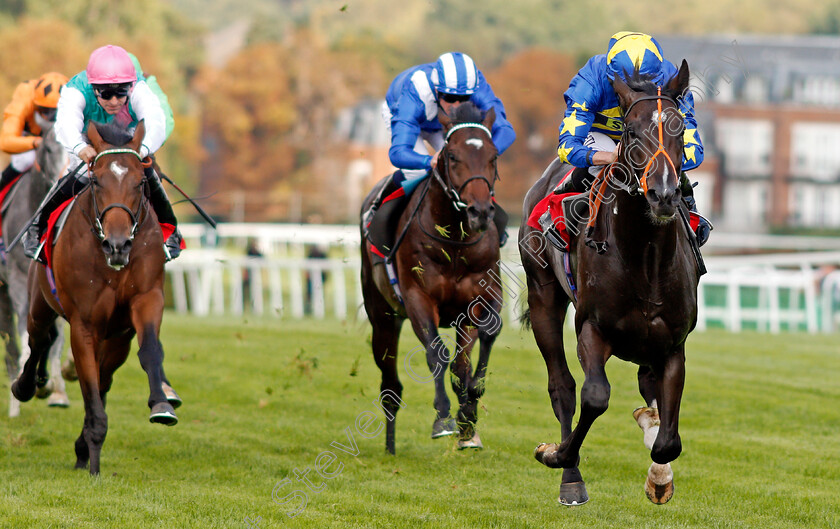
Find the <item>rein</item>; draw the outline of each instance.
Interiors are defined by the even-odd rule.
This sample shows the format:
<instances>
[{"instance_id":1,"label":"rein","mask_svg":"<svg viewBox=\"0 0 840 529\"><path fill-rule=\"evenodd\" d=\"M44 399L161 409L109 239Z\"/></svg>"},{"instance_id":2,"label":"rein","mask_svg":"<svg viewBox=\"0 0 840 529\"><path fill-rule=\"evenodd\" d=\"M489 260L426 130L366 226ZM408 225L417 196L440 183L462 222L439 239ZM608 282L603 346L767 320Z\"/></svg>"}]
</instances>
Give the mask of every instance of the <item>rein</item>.
<instances>
[{"instance_id":1,"label":"rein","mask_svg":"<svg viewBox=\"0 0 840 529\"><path fill-rule=\"evenodd\" d=\"M129 242L133 240L147 216L143 215L142 219L138 220L140 217L146 202L145 193L141 193L141 197L136 211L132 211L129 207L121 203L114 203L110 204L100 211L96 196L94 185L97 181L92 169L100 158L105 155L118 154L132 154L138 158L142 164L142 156L132 149L120 148L108 149L98 153L91 164L91 180L90 191L92 199L94 211L94 217L91 222L92 226L92 231L100 241L104 241L106 237L102 224L105 214L112 209L119 209L125 211L129 216L132 223L132 227L129 237ZM147 184L144 176L143 185Z\"/></svg>"}]
</instances>

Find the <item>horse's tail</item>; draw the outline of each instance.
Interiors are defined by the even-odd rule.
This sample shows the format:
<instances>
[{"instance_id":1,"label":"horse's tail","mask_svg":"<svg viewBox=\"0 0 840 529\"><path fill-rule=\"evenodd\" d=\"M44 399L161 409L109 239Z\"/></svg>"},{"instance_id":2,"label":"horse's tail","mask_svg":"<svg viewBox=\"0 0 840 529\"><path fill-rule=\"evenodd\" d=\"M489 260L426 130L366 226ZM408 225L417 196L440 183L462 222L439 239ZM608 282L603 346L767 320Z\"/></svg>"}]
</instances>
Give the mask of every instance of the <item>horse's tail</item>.
<instances>
[{"instance_id":1,"label":"horse's tail","mask_svg":"<svg viewBox=\"0 0 840 529\"><path fill-rule=\"evenodd\" d=\"M532 329L532 324L530 312L530 308L525 308L527 309L523 310L519 319L522 329L528 331Z\"/></svg>"}]
</instances>

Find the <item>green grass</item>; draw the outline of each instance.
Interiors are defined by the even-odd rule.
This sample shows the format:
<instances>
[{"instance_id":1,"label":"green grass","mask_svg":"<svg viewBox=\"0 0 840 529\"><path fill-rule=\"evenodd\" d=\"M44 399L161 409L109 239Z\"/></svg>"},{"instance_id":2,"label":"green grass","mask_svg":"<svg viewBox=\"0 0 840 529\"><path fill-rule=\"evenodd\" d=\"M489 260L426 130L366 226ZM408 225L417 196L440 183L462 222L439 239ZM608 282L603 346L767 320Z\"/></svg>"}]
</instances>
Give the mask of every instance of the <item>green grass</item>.
<instances>
[{"instance_id":1,"label":"green grass","mask_svg":"<svg viewBox=\"0 0 840 529\"><path fill-rule=\"evenodd\" d=\"M400 361L405 406L397 416L397 456L384 454L384 433L367 440L355 431L356 417L374 407L380 376L369 354L368 327L359 322L282 322L228 318L200 319L166 314L163 332L167 373L185 401L176 428L148 424L147 381L134 354L117 373L108 404L110 430L103 449L101 477L74 470L73 442L81 429L83 413L78 385L68 385L73 405L67 410L48 409L42 400L24 404L19 419L6 418L8 382L4 381L0 401L0 528L186 528L247 527L245 517L260 521L252 527L420 528L455 527L484 528L647 528L685 527L780 528L840 527L840 359L837 336L730 334L718 331L692 335L689 341L686 389L682 403L681 430L684 452L674 464L676 494L667 506L650 505L641 488L650 459L631 413L641 402L635 387L635 367L615 359L607 365L613 392L610 409L596 422L583 446L581 468L592 500L585 506L565 509L556 503L561 473L538 465L531 453L538 442L559 440L559 428L547 400L545 367L531 335L509 324L496 344L478 424L485 451L457 452L454 439L430 440L433 388L408 377ZM278 498L304 487L292 472L307 469L315 487L324 482L321 493L308 492L307 507L295 518L286 516L296 502L281 505L272 501L272 490L283 478L292 478ZM339 457L327 470L341 473L327 482L314 474L316 458L329 449ZM333 441L347 445L348 426L360 451L356 458L330 446ZM406 325L401 357L418 344ZM579 367L571 354L576 379L582 381ZM427 372L416 356L415 371Z\"/></svg>"}]
</instances>

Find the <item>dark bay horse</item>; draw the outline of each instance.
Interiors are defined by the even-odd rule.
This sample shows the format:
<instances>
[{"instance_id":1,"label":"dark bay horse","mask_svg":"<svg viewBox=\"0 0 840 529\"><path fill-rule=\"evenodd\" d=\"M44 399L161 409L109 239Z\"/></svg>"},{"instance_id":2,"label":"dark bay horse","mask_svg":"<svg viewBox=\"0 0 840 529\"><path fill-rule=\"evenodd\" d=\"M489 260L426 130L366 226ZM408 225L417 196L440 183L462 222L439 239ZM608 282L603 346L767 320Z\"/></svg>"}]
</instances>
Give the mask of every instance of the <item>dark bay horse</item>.
<instances>
[{"instance_id":1,"label":"dark bay horse","mask_svg":"<svg viewBox=\"0 0 840 529\"><path fill-rule=\"evenodd\" d=\"M482 396L490 349L501 328L499 295L488 295L489 273L498 277L500 253L497 229L492 221L494 213L493 189L497 175L496 162L497 152L490 133L495 114L492 108L485 116L470 102L461 105L449 116L441 110L438 116L447 140L437 162L437 174L428 178L413 194L399 221L396 232L405 234L393 260L404 304L400 303L389 281L384 264L372 262L364 232L362 238L362 285L365 309L372 326L372 350L375 361L382 374L380 399L387 418L386 450L393 454L395 450L395 416L401 404L402 385L399 379L397 357L399 334L404 320L408 318L424 352L416 357L424 358L432 375L421 377L411 367L414 351L403 361L410 376L416 380L435 383L433 438L459 433L459 448L482 448L475 429L478 399ZM460 405L456 421L450 414L450 401L446 392L444 378L451 361L451 383ZM457 335L452 358L443 337L438 332L439 327L454 327ZM481 341L479 359L474 371L469 357L477 337ZM361 206L364 212L378 191L377 186Z\"/></svg>"},{"instance_id":2,"label":"dark bay horse","mask_svg":"<svg viewBox=\"0 0 840 529\"><path fill-rule=\"evenodd\" d=\"M56 141L51 122L41 122L43 132L42 141L35 151L35 164L29 171L22 175L7 197L8 206L2 213L4 242L8 245L32 216L51 187L63 173L68 161L65 149ZM22 245L17 244L12 250L7 251L5 262L0 262L0 332L4 336L6 347L6 364L10 382L19 375L21 358L25 362L29 355L26 325L29 304L27 278L31 260L24 255ZM70 404L66 394L64 381L59 374L60 357L64 344L63 323L56 323L57 338L48 355L52 374L48 384L37 395L42 398L49 396L48 405L63 407ZM13 417L19 415L19 402L11 395L9 415Z\"/></svg>"},{"instance_id":3,"label":"dark bay horse","mask_svg":"<svg viewBox=\"0 0 840 529\"><path fill-rule=\"evenodd\" d=\"M520 251L527 278L530 322L548 370L548 389L554 412L561 425L562 443L538 445L534 457L550 468L564 468L559 501L567 505L582 504L589 499L578 467L582 442L596 418L606 411L611 393L604 366L611 355L639 365L638 385L646 406L633 412L653 460L644 489L654 503L665 503L673 493L673 476L669 463L681 453L678 419L684 382L685 340L696 324L699 271L688 242L691 235L681 221L677 208L682 206L678 184L683 150L683 120L679 113L680 96L688 90L689 70L684 60L678 74L661 89L635 75L626 85L618 76L613 83L624 115L625 127L618 149L618 159L595 182L590 200L600 191L603 201L589 231L571 239L572 275L577 286L577 300L568 285L561 252L548 245L540 232L524 224L519 233ZM586 377L581 390L581 410L577 427L571 428L576 405L575 382L566 363L562 334L566 310L571 300L576 308L577 354ZM524 207L526 218L537 202L551 191L566 171L556 159L526 196Z\"/></svg>"},{"instance_id":4,"label":"dark bay horse","mask_svg":"<svg viewBox=\"0 0 840 529\"><path fill-rule=\"evenodd\" d=\"M163 350L159 338L164 301L164 257L162 233L145 193L145 178L139 152L145 129L142 120L132 135L116 127L91 123L87 133L92 145L98 153L90 170L91 183L77 198L53 250L52 259L56 296L51 293L47 269L40 264L29 269L30 307L28 326L31 355L11 390L20 401L29 401L45 375L41 361L54 338L53 325L59 314L70 323L72 348L85 405L83 432L75 442L76 468L85 468L90 461L90 474L99 474L101 449L107 432L106 395L110 388L114 371L126 361L133 336L137 335L139 344L138 358L149 379L150 395L147 403L151 409L150 421L170 425L177 423L177 418L163 391Z\"/></svg>"}]
</instances>

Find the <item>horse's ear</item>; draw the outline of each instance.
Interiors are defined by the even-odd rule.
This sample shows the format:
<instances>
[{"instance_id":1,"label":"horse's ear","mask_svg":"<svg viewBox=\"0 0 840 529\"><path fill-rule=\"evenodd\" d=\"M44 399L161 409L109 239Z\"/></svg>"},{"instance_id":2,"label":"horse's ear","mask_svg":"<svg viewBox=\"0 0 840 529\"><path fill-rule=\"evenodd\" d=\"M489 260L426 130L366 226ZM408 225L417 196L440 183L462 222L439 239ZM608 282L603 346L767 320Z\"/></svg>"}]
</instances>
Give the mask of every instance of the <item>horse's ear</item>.
<instances>
[{"instance_id":1,"label":"horse's ear","mask_svg":"<svg viewBox=\"0 0 840 529\"><path fill-rule=\"evenodd\" d=\"M689 67L687 61L683 59L678 73L669 80L667 87L669 90L673 91L681 96L685 94L689 87L690 77Z\"/></svg>"},{"instance_id":2,"label":"horse's ear","mask_svg":"<svg viewBox=\"0 0 840 529\"><path fill-rule=\"evenodd\" d=\"M132 139L129 144L130 148L138 152L139 150L145 135L145 127L144 120L141 119L135 129L134 135Z\"/></svg>"},{"instance_id":3,"label":"horse's ear","mask_svg":"<svg viewBox=\"0 0 840 529\"><path fill-rule=\"evenodd\" d=\"M613 81L612 80L613 87L618 97L620 105L624 112L639 95L632 89L622 80L620 76L615 75Z\"/></svg>"},{"instance_id":4,"label":"horse's ear","mask_svg":"<svg viewBox=\"0 0 840 529\"><path fill-rule=\"evenodd\" d=\"M90 121L86 134L91 144L97 152L105 151L105 142L101 137L98 131L96 122Z\"/></svg>"},{"instance_id":5,"label":"horse's ear","mask_svg":"<svg viewBox=\"0 0 840 529\"><path fill-rule=\"evenodd\" d=\"M452 125L452 121L448 114L444 111L442 107L439 106L438 113L438 120L441 124L444 130L448 130Z\"/></svg>"},{"instance_id":6,"label":"horse's ear","mask_svg":"<svg viewBox=\"0 0 840 529\"><path fill-rule=\"evenodd\" d=\"M496 117L495 110L492 106L486 113L482 123L486 128L491 129Z\"/></svg>"}]
</instances>

